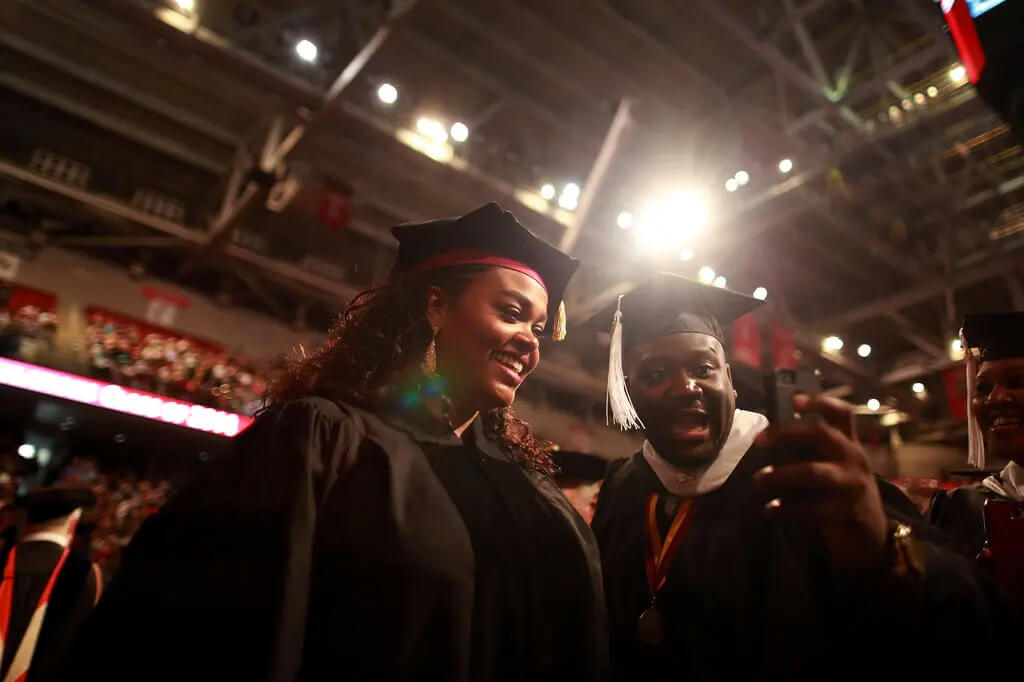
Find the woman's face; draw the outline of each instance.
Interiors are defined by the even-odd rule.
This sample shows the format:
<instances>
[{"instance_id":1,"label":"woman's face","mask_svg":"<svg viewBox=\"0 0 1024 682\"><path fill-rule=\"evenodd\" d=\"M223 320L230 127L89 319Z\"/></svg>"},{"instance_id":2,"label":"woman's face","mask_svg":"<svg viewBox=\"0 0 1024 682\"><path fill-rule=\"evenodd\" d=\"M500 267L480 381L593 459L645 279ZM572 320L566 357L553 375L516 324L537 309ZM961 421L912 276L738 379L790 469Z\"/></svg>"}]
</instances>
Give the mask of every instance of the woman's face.
<instances>
[{"instance_id":1,"label":"woman's face","mask_svg":"<svg viewBox=\"0 0 1024 682\"><path fill-rule=\"evenodd\" d=\"M447 297L437 288L432 289L428 303L428 319L438 332L437 343L438 371L447 379L449 396L454 403L475 410L486 410L511 405L519 386L539 363L539 337L547 322L548 295L545 289L533 279L521 273L503 268L493 268L475 277L458 297Z\"/></svg>"}]
</instances>

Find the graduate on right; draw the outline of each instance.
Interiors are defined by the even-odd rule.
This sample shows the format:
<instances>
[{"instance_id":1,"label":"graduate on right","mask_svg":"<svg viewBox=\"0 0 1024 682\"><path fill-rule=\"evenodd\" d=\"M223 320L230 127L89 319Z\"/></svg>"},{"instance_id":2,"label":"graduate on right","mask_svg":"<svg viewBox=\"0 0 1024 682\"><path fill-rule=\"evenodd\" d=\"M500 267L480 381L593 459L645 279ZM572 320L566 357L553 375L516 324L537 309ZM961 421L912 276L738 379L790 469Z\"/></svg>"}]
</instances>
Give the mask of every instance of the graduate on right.
<instances>
[{"instance_id":1,"label":"graduate on right","mask_svg":"<svg viewBox=\"0 0 1024 682\"><path fill-rule=\"evenodd\" d=\"M610 629L613 676L621 680L665 679L702 680L757 674L759 679L834 679L896 671L956 670L955 651L977 652L1008 644L1011 631L1003 604L969 562L944 546L944 534L930 527L896 488L875 478L857 437L852 407L832 398L801 396L796 410L819 416L770 428L764 415L738 410L722 327L761 303L753 298L661 272L626 295L587 324L592 328L612 329L608 381L609 411L620 427L643 429L646 439L640 452L610 465L592 526L601 550ZM975 674L1002 664L998 657L968 655L961 664Z\"/></svg>"}]
</instances>

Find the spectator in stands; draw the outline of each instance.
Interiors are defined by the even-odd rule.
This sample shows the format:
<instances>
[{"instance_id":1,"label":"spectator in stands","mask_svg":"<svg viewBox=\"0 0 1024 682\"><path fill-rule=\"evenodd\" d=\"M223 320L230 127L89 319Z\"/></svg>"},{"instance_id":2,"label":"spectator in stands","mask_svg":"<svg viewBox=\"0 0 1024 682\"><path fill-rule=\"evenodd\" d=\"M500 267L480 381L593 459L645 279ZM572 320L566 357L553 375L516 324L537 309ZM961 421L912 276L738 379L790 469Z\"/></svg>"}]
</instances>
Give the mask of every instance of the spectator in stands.
<instances>
[{"instance_id":1,"label":"spectator in stands","mask_svg":"<svg viewBox=\"0 0 1024 682\"><path fill-rule=\"evenodd\" d=\"M520 383L538 365L540 336L561 336L561 295L577 263L531 233L494 203L460 218L395 228L400 247L390 283L354 298L320 350L303 356L275 392L269 408L235 440L233 450L147 522L137 536L69 667L74 676L126 681L156 667L160 679L326 679L330 677L392 680L603 679L607 660L597 551L590 530L553 483L549 447L508 411Z\"/></svg>"}]
</instances>

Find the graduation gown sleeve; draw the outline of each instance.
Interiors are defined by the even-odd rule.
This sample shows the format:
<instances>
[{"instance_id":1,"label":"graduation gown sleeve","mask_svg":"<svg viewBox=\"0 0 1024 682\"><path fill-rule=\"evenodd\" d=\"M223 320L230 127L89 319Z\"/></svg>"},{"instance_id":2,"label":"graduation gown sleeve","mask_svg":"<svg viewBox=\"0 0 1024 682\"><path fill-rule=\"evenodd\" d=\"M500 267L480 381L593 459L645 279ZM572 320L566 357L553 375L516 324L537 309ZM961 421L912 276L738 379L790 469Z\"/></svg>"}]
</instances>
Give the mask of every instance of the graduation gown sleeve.
<instances>
[{"instance_id":1,"label":"graduation gown sleeve","mask_svg":"<svg viewBox=\"0 0 1024 682\"><path fill-rule=\"evenodd\" d=\"M95 611L67 667L67 679L148 680L215 679L294 680L301 665L308 603L313 544L317 517L327 493L349 465L359 442L359 425L337 403L311 397L272 407L238 438L231 451L145 523L126 553L123 565Z\"/></svg>"}]
</instances>

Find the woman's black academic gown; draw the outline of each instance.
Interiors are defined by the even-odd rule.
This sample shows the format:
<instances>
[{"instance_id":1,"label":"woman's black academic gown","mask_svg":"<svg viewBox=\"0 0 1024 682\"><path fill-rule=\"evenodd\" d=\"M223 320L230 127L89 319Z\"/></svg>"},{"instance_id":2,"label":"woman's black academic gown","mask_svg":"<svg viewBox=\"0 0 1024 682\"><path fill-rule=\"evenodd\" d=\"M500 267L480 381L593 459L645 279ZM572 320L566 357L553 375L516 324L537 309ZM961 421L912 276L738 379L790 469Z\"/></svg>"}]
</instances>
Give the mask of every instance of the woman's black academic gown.
<instances>
[{"instance_id":1,"label":"woman's black academic gown","mask_svg":"<svg viewBox=\"0 0 1024 682\"><path fill-rule=\"evenodd\" d=\"M617 680L834 679L864 679L863 674L965 668L981 671L1000 662L991 658L979 663L984 647L1010 637L1005 607L967 562L942 545L941 534L929 528L910 502L890 484L879 483L888 516L913 525L926 564L924 581L914 585L853 578L831 567L821 543L798 526L765 516L751 488L755 471L769 463L782 461L774 451L755 448L746 454L721 488L698 498L694 518L671 567L657 604L666 621L664 642L654 647L639 643L636 622L649 603L644 564L644 512L650 493L668 494L641 453L610 465L592 526L601 547L610 626L613 675ZM667 511L659 508L660 533L664 537L669 521Z\"/></svg>"},{"instance_id":2,"label":"woman's black academic gown","mask_svg":"<svg viewBox=\"0 0 1024 682\"><path fill-rule=\"evenodd\" d=\"M607 668L606 628L598 552L590 530L550 479L513 465L476 420L469 446L422 409L413 416L380 415L322 398L307 398L272 407L238 438L231 452L145 524L126 553L123 566L98 607L69 667L69 679L100 677L107 680L282 680L339 679L484 681L489 680L604 679Z\"/></svg>"}]
</instances>

